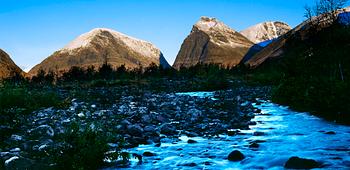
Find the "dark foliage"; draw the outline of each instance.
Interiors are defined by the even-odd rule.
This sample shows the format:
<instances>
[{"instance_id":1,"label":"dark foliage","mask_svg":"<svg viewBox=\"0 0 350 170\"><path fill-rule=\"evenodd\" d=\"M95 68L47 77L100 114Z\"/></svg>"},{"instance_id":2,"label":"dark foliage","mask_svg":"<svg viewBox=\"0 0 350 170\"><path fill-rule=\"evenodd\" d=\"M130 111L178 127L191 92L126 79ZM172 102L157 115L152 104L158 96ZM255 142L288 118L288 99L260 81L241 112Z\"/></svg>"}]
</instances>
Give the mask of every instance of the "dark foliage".
<instances>
[{"instance_id":1,"label":"dark foliage","mask_svg":"<svg viewBox=\"0 0 350 170\"><path fill-rule=\"evenodd\" d=\"M311 35L308 39L302 40L297 36L288 41L285 55L277 61L272 61L264 65L263 68L268 74L270 69L283 73L279 79L279 85L274 94L273 101L283 104L289 105L299 110L308 111L312 111L327 118L344 123L350 123L350 110L349 105L350 101L348 97L350 94L350 60L349 56L350 52L350 28L335 24L332 26L324 29Z\"/></svg>"}]
</instances>

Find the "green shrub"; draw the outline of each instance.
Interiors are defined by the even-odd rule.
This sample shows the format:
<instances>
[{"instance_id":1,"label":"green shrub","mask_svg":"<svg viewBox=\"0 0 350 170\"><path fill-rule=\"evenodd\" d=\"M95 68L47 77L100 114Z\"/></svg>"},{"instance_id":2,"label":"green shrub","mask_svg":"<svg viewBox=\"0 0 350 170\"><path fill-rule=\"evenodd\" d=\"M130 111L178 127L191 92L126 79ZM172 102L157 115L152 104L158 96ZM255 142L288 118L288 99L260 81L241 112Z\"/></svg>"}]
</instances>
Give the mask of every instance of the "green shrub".
<instances>
[{"instance_id":1,"label":"green shrub","mask_svg":"<svg viewBox=\"0 0 350 170\"><path fill-rule=\"evenodd\" d=\"M65 131L67 132L59 136L57 140L63 143L64 145L51 151L51 153L53 156L53 160L57 165L56 169L97 169L102 167L104 163L105 154L108 150L108 141L109 137L102 131L98 131L93 128L88 127L81 129L79 123L74 123Z\"/></svg>"}]
</instances>

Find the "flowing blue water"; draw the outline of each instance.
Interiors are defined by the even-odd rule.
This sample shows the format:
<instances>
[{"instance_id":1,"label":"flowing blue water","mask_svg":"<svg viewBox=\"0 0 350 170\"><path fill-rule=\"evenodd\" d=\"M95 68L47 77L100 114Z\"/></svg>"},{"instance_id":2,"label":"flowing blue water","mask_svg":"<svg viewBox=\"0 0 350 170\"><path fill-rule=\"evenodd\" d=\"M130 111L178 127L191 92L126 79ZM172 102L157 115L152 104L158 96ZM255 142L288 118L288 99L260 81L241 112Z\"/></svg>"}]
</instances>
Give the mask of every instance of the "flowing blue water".
<instances>
[{"instance_id":1,"label":"flowing blue water","mask_svg":"<svg viewBox=\"0 0 350 170\"><path fill-rule=\"evenodd\" d=\"M218 137L208 139L199 137L191 138L184 136L181 137L179 142L162 143L160 147L152 145L142 145L136 148L129 150L129 152L141 154L147 150L158 155L156 156L143 158L143 163L137 166L137 161L132 161L131 169L283 169L284 164L290 157L295 156L312 159L323 162L326 169L350 169L350 127L336 124L321 119L306 113L301 113L293 111L285 107L268 102L259 105L254 106L262 110L262 114L257 114L253 120L257 122L257 125L250 126L250 130L241 130L241 135L231 136L222 135ZM246 157L242 162L231 162L227 160L228 154L234 150L240 150ZM253 141L257 141L261 142L259 148L249 148L249 144ZM188 139L194 139L199 143L190 144L186 143ZM254 132L263 132L256 136L253 135ZM331 131L336 134L325 134Z\"/></svg>"}]
</instances>

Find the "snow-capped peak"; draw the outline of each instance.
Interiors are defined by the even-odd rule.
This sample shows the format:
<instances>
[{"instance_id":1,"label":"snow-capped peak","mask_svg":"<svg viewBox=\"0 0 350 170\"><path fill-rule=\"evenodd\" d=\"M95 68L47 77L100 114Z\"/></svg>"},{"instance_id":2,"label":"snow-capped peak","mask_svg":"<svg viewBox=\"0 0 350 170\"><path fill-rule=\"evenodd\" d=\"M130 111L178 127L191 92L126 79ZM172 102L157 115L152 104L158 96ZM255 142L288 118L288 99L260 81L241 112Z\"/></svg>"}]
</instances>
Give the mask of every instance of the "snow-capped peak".
<instances>
[{"instance_id":1,"label":"snow-capped peak","mask_svg":"<svg viewBox=\"0 0 350 170\"><path fill-rule=\"evenodd\" d=\"M96 28L94 29L81 35L72 41L64 47L61 51L64 52L70 52L74 50L79 48L88 47L94 39L96 37L101 35L102 38L102 33L107 32L109 33L119 42L124 44L129 48L145 56L155 58L159 57L161 51L152 44L146 41L141 40L131 37L119 32L106 28ZM108 39L104 39L104 43L108 44Z\"/></svg>"},{"instance_id":2,"label":"snow-capped peak","mask_svg":"<svg viewBox=\"0 0 350 170\"><path fill-rule=\"evenodd\" d=\"M218 20L215 18L202 16L198 22L194 25L197 29L207 32L213 30L232 30L222 22Z\"/></svg>"}]
</instances>

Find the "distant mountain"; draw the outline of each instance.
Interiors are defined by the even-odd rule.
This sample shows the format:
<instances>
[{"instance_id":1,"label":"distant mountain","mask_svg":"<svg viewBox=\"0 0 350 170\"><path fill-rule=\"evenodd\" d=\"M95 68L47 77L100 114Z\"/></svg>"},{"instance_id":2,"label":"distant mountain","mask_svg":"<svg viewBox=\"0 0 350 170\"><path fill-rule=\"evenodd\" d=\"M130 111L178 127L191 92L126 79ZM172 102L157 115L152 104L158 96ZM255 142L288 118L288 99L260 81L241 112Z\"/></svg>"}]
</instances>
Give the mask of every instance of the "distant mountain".
<instances>
[{"instance_id":1,"label":"distant mountain","mask_svg":"<svg viewBox=\"0 0 350 170\"><path fill-rule=\"evenodd\" d=\"M110 29L102 28L97 28L87 33L83 34L71 42L62 49L56 52L37 65L29 71L29 75L35 75L39 70L43 70L47 72L51 70L57 73L61 73L67 71L73 66L85 67L94 66L96 69L106 62L114 67L118 67L124 65L130 69L141 66L146 67L153 63L165 67L170 67L170 66L159 49L152 44L148 42L131 37Z\"/></svg>"},{"instance_id":2,"label":"distant mountain","mask_svg":"<svg viewBox=\"0 0 350 170\"><path fill-rule=\"evenodd\" d=\"M0 49L0 79L11 77L16 75L17 74L23 74L23 72L12 60L8 54L4 51Z\"/></svg>"},{"instance_id":3,"label":"distant mountain","mask_svg":"<svg viewBox=\"0 0 350 170\"><path fill-rule=\"evenodd\" d=\"M258 44L264 47L268 45L268 44L272 42L271 40L275 39L286 33L292 29L288 24L281 22L277 21L275 22L264 22L250 27L240 32L240 33L246 37L251 41L256 44Z\"/></svg>"},{"instance_id":4,"label":"distant mountain","mask_svg":"<svg viewBox=\"0 0 350 170\"><path fill-rule=\"evenodd\" d=\"M240 63L242 59L248 51L254 44L244 36L237 32L218 20L214 18L205 17L201 17L201 19L194 25L190 34L184 41L174 63L173 67L177 69L181 67L189 67L200 63L203 64L218 64L224 66L235 66Z\"/></svg>"},{"instance_id":5,"label":"distant mountain","mask_svg":"<svg viewBox=\"0 0 350 170\"><path fill-rule=\"evenodd\" d=\"M293 38L298 37L302 40L306 39L310 35L316 33L311 29L312 25L315 21L320 22L318 25L318 30L320 30L324 28L328 27L333 23L329 23L328 19L323 16L325 15L321 15L316 17L315 17L311 20L313 21L307 20L305 21L296 27L285 34L284 34L260 51L254 55L248 60L244 62L245 65L249 67L253 68L257 67L269 59L272 59L280 57L284 54L286 46L286 42ZM345 8L338 11L338 14L341 14L342 18L341 18L340 22L345 22L345 19L350 18L347 14L350 10L349 6L348 8Z\"/></svg>"}]
</instances>

